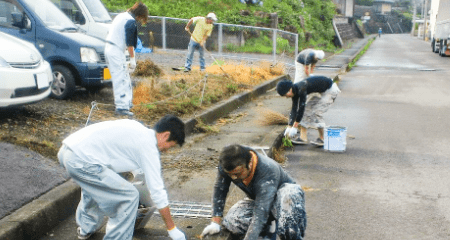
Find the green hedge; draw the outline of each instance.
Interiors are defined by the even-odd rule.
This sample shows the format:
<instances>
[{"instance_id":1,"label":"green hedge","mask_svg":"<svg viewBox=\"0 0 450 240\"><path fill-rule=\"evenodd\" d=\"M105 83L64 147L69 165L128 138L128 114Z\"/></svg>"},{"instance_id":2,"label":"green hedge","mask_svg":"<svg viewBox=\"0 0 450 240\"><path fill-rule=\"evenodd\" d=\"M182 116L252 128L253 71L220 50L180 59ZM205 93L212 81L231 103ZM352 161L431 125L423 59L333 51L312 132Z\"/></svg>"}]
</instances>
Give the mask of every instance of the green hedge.
<instances>
[{"instance_id":1,"label":"green hedge","mask_svg":"<svg viewBox=\"0 0 450 240\"><path fill-rule=\"evenodd\" d=\"M279 24L279 29L285 30L287 26L294 26L299 36L299 48L313 47L331 51L335 50L331 42L335 34L332 25L332 19L335 13L335 4L330 0L293 0L263 0L263 6L242 4L237 0L141 0L148 6L150 15L155 16L162 16L188 19L195 16L204 16L209 12L215 12L219 19L219 22L231 24L235 24L255 26L262 23L269 24L269 19L254 16L255 12L273 13L277 12L279 17L283 20ZM102 0L106 7L112 12L122 12L133 5L134 1L130 0ZM246 10L250 12L250 16L241 16L241 10ZM304 20L304 28L302 28L299 16L302 16ZM310 35L311 37L307 43L305 35Z\"/></svg>"}]
</instances>

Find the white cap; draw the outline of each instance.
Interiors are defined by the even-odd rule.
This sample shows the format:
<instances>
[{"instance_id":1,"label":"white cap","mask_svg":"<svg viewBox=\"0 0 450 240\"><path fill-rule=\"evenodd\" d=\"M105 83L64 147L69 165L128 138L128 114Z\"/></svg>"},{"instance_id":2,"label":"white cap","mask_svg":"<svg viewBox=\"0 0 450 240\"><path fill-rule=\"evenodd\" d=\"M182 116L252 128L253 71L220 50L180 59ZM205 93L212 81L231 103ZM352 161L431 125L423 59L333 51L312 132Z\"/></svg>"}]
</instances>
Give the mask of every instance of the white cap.
<instances>
[{"instance_id":1,"label":"white cap","mask_svg":"<svg viewBox=\"0 0 450 240\"><path fill-rule=\"evenodd\" d=\"M217 21L218 20L216 16L213 12L212 12L208 13L209 14L205 17L208 18L209 18L213 20L213 21Z\"/></svg>"},{"instance_id":2,"label":"white cap","mask_svg":"<svg viewBox=\"0 0 450 240\"><path fill-rule=\"evenodd\" d=\"M325 55L324 51L320 50L315 50L315 54L318 60L319 59L323 59Z\"/></svg>"}]
</instances>

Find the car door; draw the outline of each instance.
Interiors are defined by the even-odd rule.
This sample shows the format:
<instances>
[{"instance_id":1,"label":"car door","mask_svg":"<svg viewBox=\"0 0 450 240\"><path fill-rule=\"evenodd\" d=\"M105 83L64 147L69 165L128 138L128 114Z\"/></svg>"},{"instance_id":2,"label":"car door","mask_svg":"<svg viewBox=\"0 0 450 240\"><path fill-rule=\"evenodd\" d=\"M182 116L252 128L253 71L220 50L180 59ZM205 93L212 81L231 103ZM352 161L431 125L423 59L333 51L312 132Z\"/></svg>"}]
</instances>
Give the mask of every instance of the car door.
<instances>
[{"instance_id":1,"label":"car door","mask_svg":"<svg viewBox=\"0 0 450 240\"><path fill-rule=\"evenodd\" d=\"M31 17L27 15L22 6L18 1L14 0L0 0L0 31L7 33L35 44L36 38L35 29L34 24Z\"/></svg>"}]
</instances>

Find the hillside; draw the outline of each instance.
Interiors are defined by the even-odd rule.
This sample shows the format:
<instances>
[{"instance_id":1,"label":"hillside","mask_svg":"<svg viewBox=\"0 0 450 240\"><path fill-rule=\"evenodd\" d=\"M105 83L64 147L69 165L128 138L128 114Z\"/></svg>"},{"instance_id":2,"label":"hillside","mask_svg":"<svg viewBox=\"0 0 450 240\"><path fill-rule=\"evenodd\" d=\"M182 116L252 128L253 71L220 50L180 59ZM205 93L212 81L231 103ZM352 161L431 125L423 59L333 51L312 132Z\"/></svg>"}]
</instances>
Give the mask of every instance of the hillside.
<instances>
[{"instance_id":1,"label":"hillside","mask_svg":"<svg viewBox=\"0 0 450 240\"><path fill-rule=\"evenodd\" d=\"M268 27L270 23L269 13L278 13L278 29L299 33L299 49L307 47L315 47L330 51L335 50L332 40L335 34L332 25L332 19L335 13L335 4L330 0L264 0L262 5L249 5L241 3L239 0L142 0L149 7L149 14L153 16L162 16L188 19L195 16L205 15L209 12L215 12L219 19L219 22L224 23ZM119 12L124 11L133 5L134 1L130 0L102 0L107 8L112 12Z\"/></svg>"}]
</instances>

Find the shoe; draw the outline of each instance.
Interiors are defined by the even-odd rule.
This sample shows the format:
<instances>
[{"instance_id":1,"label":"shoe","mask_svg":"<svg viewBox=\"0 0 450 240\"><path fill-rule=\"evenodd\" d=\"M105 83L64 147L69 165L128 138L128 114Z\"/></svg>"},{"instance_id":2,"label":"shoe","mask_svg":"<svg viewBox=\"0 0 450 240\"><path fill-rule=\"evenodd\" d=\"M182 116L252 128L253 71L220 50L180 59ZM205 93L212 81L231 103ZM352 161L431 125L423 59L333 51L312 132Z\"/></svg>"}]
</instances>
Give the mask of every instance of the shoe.
<instances>
[{"instance_id":1,"label":"shoe","mask_svg":"<svg viewBox=\"0 0 450 240\"><path fill-rule=\"evenodd\" d=\"M77 229L77 233L78 239L85 240L90 238L94 233L91 233L84 235L81 234L81 227L78 227Z\"/></svg>"},{"instance_id":2,"label":"shoe","mask_svg":"<svg viewBox=\"0 0 450 240\"><path fill-rule=\"evenodd\" d=\"M324 146L324 141L322 139L318 138L317 137L316 141L315 141L311 143L317 146L320 147Z\"/></svg>"},{"instance_id":3,"label":"shoe","mask_svg":"<svg viewBox=\"0 0 450 240\"><path fill-rule=\"evenodd\" d=\"M187 68L186 69L185 67L184 72L190 72L191 70Z\"/></svg>"},{"instance_id":4,"label":"shoe","mask_svg":"<svg viewBox=\"0 0 450 240\"><path fill-rule=\"evenodd\" d=\"M132 117L130 116L134 116L134 114L128 110L124 109L116 109L115 114L120 115Z\"/></svg>"},{"instance_id":5,"label":"shoe","mask_svg":"<svg viewBox=\"0 0 450 240\"><path fill-rule=\"evenodd\" d=\"M291 139L291 141L292 143L298 145L303 145L308 144L308 141L305 141L300 138L301 137L297 137L293 139Z\"/></svg>"}]
</instances>

